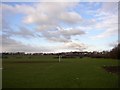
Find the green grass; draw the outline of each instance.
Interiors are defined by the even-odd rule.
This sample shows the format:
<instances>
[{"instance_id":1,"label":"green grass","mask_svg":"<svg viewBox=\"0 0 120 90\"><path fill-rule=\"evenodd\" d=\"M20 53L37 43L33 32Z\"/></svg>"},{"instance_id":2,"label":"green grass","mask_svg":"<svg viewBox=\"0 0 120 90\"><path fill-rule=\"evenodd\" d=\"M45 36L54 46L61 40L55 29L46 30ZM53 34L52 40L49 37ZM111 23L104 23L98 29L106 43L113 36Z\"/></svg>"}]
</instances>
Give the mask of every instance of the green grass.
<instances>
[{"instance_id":1,"label":"green grass","mask_svg":"<svg viewBox=\"0 0 120 90\"><path fill-rule=\"evenodd\" d=\"M3 88L117 88L118 86L118 75L116 74L112 74L105 71L102 67L104 65L109 66L113 66L111 65L117 66L118 64L118 60L106 59L85 58L64 59L63 58L59 64L58 59L52 57L55 57L53 56L13 56L15 57L8 56L8 58L3 59L3 80L2 82ZM17 61L25 61L29 62L30 61L35 61L32 63L17 63Z\"/></svg>"},{"instance_id":2,"label":"green grass","mask_svg":"<svg viewBox=\"0 0 120 90\"><path fill-rule=\"evenodd\" d=\"M2 87L2 60L0 55L0 90Z\"/></svg>"}]
</instances>

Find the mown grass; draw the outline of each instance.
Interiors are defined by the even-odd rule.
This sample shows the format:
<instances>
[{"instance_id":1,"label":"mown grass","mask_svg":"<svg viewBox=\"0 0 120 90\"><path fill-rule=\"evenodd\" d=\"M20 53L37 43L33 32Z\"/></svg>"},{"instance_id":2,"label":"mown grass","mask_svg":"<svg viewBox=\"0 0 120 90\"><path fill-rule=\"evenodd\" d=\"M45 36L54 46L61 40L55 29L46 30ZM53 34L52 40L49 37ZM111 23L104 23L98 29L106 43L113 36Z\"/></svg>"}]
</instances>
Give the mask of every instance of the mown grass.
<instances>
[{"instance_id":1,"label":"mown grass","mask_svg":"<svg viewBox=\"0 0 120 90\"><path fill-rule=\"evenodd\" d=\"M118 86L118 75L116 74L106 72L106 71L101 67L105 65L108 66L117 66L118 64L118 60L109 59L105 59L87 58L77 58L65 59L61 59L61 62L59 63L57 58L54 58L54 56L8 56L8 58L4 58L3 61L3 80L2 82L3 88L117 88Z\"/></svg>"},{"instance_id":2,"label":"mown grass","mask_svg":"<svg viewBox=\"0 0 120 90\"><path fill-rule=\"evenodd\" d=\"M2 89L2 59L0 55L0 89Z\"/></svg>"}]
</instances>

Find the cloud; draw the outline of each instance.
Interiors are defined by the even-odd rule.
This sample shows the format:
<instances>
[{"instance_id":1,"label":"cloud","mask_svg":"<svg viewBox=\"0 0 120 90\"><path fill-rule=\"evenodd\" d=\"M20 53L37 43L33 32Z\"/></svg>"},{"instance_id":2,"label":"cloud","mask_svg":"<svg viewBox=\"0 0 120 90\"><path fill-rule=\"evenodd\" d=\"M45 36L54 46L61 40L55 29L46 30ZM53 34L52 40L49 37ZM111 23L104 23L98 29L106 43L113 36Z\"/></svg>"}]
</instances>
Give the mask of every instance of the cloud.
<instances>
[{"instance_id":1,"label":"cloud","mask_svg":"<svg viewBox=\"0 0 120 90\"><path fill-rule=\"evenodd\" d=\"M80 29L75 29L71 28L69 29L65 30L67 29L61 29L60 32L61 35L67 38L67 37L70 38L72 37L70 36L82 35L86 33L84 31Z\"/></svg>"},{"instance_id":2,"label":"cloud","mask_svg":"<svg viewBox=\"0 0 120 90\"><path fill-rule=\"evenodd\" d=\"M1 38L0 36L0 41L2 38L2 51L5 52L5 51L12 52L19 52L17 51L22 52L54 52L69 51L76 51L76 50L78 51L82 51L86 49L87 47L88 46L84 44L76 41L70 41L59 45L55 46L54 45L46 47L47 46L40 46L42 45L36 46L26 45L21 42L19 42L9 37L3 36Z\"/></svg>"},{"instance_id":3,"label":"cloud","mask_svg":"<svg viewBox=\"0 0 120 90\"><path fill-rule=\"evenodd\" d=\"M93 15L95 18L96 22L90 25L90 27L91 27L95 30L102 30L102 32L97 35L91 37L94 39L101 39L108 38L114 35L116 35L117 37L118 31L118 10L117 12L118 7L116 2L105 2L107 3L102 3L101 9L100 7L97 11L94 11L94 15Z\"/></svg>"},{"instance_id":4,"label":"cloud","mask_svg":"<svg viewBox=\"0 0 120 90\"><path fill-rule=\"evenodd\" d=\"M28 38L33 37L31 38L35 37L35 33L27 28L23 26L21 26L20 28L19 26L19 31L13 31L11 35L14 34L12 35L20 36L26 38Z\"/></svg>"},{"instance_id":5,"label":"cloud","mask_svg":"<svg viewBox=\"0 0 120 90\"><path fill-rule=\"evenodd\" d=\"M29 24L33 23L40 24L52 24L50 25L58 23L56 24L59 24L61 22L66 22L71 24L72 22L72 24L80 22L82 19L82 17L76 12L72 11L68 11L68 8L71 8L79 4L77 3L79 2L71 2L61 3L63 2L57 3L58 2L54 3L56 2L52 3L48 3L40 2L42 3L33 4L32 6L23 4L22 5L18 5L12 6L4 4L2 6L3 11L17 13L21 13L26 15L23 20L24 23Z\"/></svg>"},{"instance_id":6,"label":"cloud","mask_svg":"<svg viewBox=\"0 0 120 90\"><path fill-rule=\"evenodd\" d=\"M95 39L100 39L112 36L112 35L116 35L118 30L116 27L115 28L109 29L108 29L104 32L100 34L93 37L94 39L97 38Z\"/></svg>"},{"instance_id":7,"label":"cloud","mask_svg":"<svg viewBox=\"0 0 120 90\"><path fill-rule=\"evenodd\" d=\"M34 46L34 47L30 45L26 45L21 42L19 42L15 40L10 38L11 37L2 36L2 51L5 52L5 51L12 52L19 52L17 51L22 52L53 52L54 49L49 48L51 47L40 46L38 47L39 46ZM0 38L1 40L1 36Z\"/></svg>"},{"instance_id":8,"label":"cloud","mask_svg":"<svg viewBox=\"0 0 120 90\"><path fill-rule=\"evenodd\" d=\"M18 31L13 29L9 24L9 23L4 20L2 22L2 31L3 35L11 37L14 36L19 36L24 38L28 38L32 37L32 38L36 36L34 32L23 26L18 26Z\"/></svg>"},{"instance_id":9,"label":"cloud","mask_svg":"<svg viewBox=\"0 0 120 90\"><path fill-rule=\"evenodd\" d=\"M112 13L113 14L117 13L118 9L118 2L104 2L103 4L102 2L102 7L98 10L101 12Z\"/></svg>"},{"instance_id":10,"label":"cloud","mask_svg":"<svg viewBox=\"0 0 120 90\"><path fill-rule=\"evenodd\" d=\"M64 52L77 51L83 51L87 49L88 47L89 46L85 44L77 41L68 41L70 42L63 43L56 47L53 48L55 48L55 52Z\"/></svg>"},{"instance_id":11,"label":"cloud","mask_svg":"<svg viewBox=\"0 0 120 90\"><path fill-rule=\"evenodd\" d=\"M55 30L57 29L49 30L41 31L43 37L50 41L59 42L67 42L71 41L71 37L73 36L80 35L82 35L86 33L80 29L74 29L72 28L68 29L64 29L59 27L59 29Z\"/></svg>"},{"instance_id":12,"label":"cloud","mask_svg":"<svg viewBox=\"0 0 120 90\"><path fill-rule=\"evenodd\" d=\"M63 34L65 36L71 36L74 35L72 36L76 35L80 35L85 34L85 32L81 30L77 29L70 29L68 30L62 30L60 31L62 35Z\"/></svg>"},{"instance_id":13,"label":"cloud","mask_svg":"<svg viewBox=\"0 0 120 90\"><path fill-rule=\"evenodd\" d=\"M84 44L76 41L72 41L65 44L65 46L69 49L76 50L74 51L78 50L76 51L82 51L86 49L87 47L88 46Z\"/></svg>"},{"instance_id":14,"label":"cloud","mask_svg":"<svg viewBox=\"0 0 120 90\"><path fill-rule=\"evenodd\" d=\"M73 7L77 5L76 1L75 3L70 3L70 2L68 3L39 3L33 6L32 9L30 7L31 11L31 12L26 13L26 17L24 18L23 22L27 24L34 23L41 24L45 25L43 24L51 24L49 25L59 24L59 22L75 23L79 21L79 19L80 21L82 17L77 13L75 12L70 12L66 9ZM21 7L22 9L22 6Z\"/></svg>"},{"instance_id":15,"label":"cloud","mask_svg":"<svg viewBox=\"0 0 120 90\"><path fill-rule=\"evenodd\" d=\"M95 36L92 37L97 39L98 38L99 39L109 37L113 35L117 35L118 33L118 19L117 15L108 15L110 16L103 17L101 21L97 22L94 28L103 30L105 31Z\"/></svg>"},{"instance_id":16,"label":"cloud","mask_svg":"<svg viewBox=\"0 0 120 90\"><path fill-rule=\"evenodd\" d=\"M67 23L74 24L76 24L82 22L83 19L82 18L78 13L74 12L65 12L60 14L60 19Z\"/></svg>"}]
</instances>

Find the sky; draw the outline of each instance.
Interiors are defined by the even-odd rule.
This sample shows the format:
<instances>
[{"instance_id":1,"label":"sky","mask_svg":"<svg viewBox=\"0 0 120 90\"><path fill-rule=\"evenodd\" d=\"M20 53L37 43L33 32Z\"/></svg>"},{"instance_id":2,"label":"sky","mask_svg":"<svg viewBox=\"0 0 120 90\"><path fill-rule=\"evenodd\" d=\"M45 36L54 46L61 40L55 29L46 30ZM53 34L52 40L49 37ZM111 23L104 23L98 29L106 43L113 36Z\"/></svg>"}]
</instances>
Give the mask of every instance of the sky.
<instances>
[{"instance_id":1,"label":"sky","mask_svg":"<svg viewBox=\"0 0 120 90\"><path fill-rule=\"evenodd\" d=\"M3 2L2 5L2 34L0 33L2 41L2 51L5 52L5 51L10 52L35 52L39 53L44 52L50 53L48 52L59 52L80 51L96 51L111 50L118 42L118 3L116 2Z\"/></svg>"}]
</instances>

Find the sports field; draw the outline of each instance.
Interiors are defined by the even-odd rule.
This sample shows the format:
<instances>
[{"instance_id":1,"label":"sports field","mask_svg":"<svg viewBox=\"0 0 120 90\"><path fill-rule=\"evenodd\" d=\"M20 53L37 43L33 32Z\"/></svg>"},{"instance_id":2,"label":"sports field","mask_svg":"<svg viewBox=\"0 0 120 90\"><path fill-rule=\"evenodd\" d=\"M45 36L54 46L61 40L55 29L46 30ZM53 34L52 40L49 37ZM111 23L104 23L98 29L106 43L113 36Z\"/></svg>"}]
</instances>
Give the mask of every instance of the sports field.
<instances>
[{"instance_id":1,"label":"sports field","mask_svg":"<svg viewBox=\"0 0 120 90\"><path fill-rule=\"evenodd\" d=\"M117 88L118 86L118 74L114 73L107 72L103 67L104 66L117 66L118 64L118 60L108 59L89 58L88 57L84 58L75 58L61 59L61 61L59 64L58 59L59 58L53 58L56 56L50 56L46 55L40 56L31 56L27 55L29 56L8 56L4 58L3 59L3 67L2 87L5 88Z\"/></svg>"}]
</instances>

